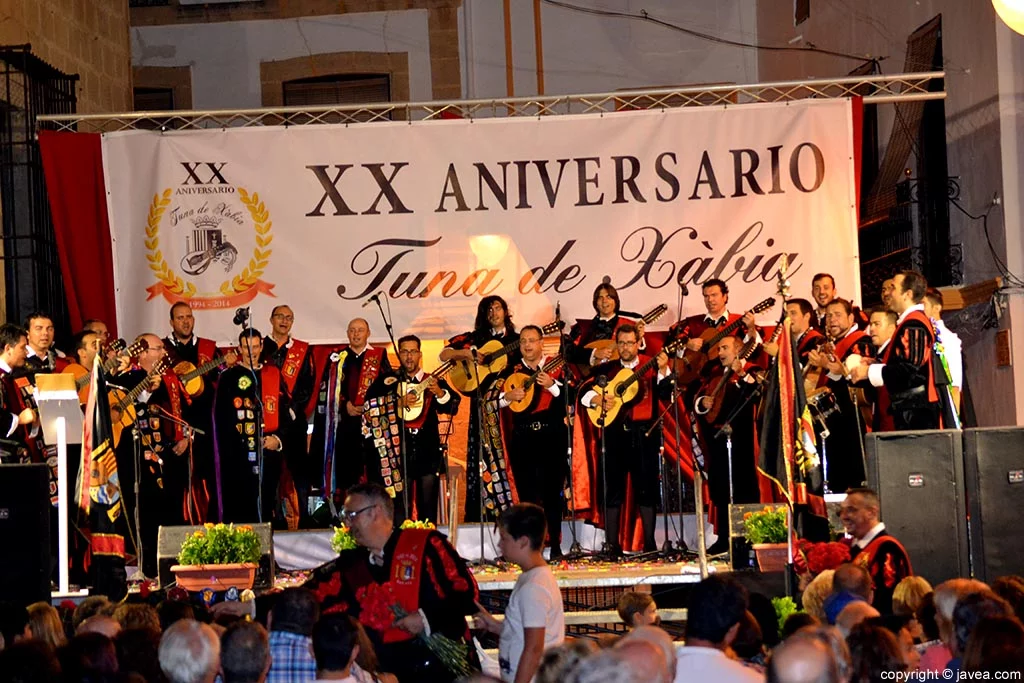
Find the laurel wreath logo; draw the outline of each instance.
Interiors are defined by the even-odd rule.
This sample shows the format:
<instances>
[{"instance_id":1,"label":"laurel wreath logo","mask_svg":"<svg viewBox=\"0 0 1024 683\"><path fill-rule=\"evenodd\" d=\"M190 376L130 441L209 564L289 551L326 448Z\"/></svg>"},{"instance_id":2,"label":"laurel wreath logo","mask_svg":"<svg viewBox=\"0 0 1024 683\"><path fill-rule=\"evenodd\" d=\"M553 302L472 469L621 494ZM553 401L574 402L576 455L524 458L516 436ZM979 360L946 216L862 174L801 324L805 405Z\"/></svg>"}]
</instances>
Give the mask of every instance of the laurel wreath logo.
<instances>
[{"instance_id":1,"label":"laurel wreath logo","mask_svg":"<svg viewBox=\"0 0 1024 683\"><path fill-rule=\"evenodd\" d=\"M249 262L239 275L223 282L219 288L220 293L231 296L243 293L255 286L268 264L272 251L269 247L273 239L272 226L267 209L257 193L250 193L240 186L237 191L254 224L256 245ZM186 299L193 298L197 292L194 284L186 281L172 269L165 259L160 248L159 233L160 222L171 201L172 189L168 188L153 198L147 217L145 245L149 267L157 279L170 293Z\"/></svg>"},{"instance_id":2,"label":"laurel wreath logo","mask_svg":"<svg viewBox=\"0 0 1024 683\"><path fill-rule=\"evenodd\" d=\"M220 287L221 293L229 296L247 291L255 285L264 271L269 261L272 251L269 246L273 238L271 231L272 223L269 219L269 214L264 204L260 199L258 193L249 194L244 188L237 187L239 196L246 207L253 221L256 234L256 245L251 258L245 269L238 275L233 278L222 283Z\"/></svg>"},{"instance_id":3,"label":"laurel wreath logo","mask_svg":"<svg viewBox=\"0 0 1024 683\"><path fill-rule=\"evenodd\" d=\"M149 266L161 284L169 291L186 299L191 297L197 292L192 283L187 283L171 269L169 265L163 257L162 252L159 247L159 225L162 217L170 203L172 190L168 188L161 195L154 195L147 217L145 246L148 252L146 257L149 262Z\"/></svg>"}]
</instances>

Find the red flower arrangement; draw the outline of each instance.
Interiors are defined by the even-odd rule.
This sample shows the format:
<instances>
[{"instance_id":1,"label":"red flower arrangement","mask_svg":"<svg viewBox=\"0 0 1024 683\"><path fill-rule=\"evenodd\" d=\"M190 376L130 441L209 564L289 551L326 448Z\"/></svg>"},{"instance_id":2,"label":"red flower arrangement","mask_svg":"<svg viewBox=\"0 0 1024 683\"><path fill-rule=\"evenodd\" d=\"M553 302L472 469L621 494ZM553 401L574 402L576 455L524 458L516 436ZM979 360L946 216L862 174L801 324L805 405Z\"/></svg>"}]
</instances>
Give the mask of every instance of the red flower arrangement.
<instances>
[{"instance_id":1,"label":"red flower arrangement","mask_svg":"<svg viewBox=\"0 0 1024 683\"><path fill-rule=\"evenodd\" d=\"M356 596L361 608L359 620L363 625L377 631L382 632L390 628L396 620L396 607L398 610L398 600L391 582L380 584L372 582L356 590Z\"/></svg>"},{"instance_id":2,"label":"red flower arrangement","mask_svg":"<svg viewBox=\"0 0 1024 683\"><path fill-rule=\"evenodd\" d=\"M798 574L809 574L813 577L825 570L835 569L840 565L850 561L850 551L849 546L841 542L813 543L801 538L797 544L797 552L794 558L794 562Z\"/></svg>"}]
</instances>

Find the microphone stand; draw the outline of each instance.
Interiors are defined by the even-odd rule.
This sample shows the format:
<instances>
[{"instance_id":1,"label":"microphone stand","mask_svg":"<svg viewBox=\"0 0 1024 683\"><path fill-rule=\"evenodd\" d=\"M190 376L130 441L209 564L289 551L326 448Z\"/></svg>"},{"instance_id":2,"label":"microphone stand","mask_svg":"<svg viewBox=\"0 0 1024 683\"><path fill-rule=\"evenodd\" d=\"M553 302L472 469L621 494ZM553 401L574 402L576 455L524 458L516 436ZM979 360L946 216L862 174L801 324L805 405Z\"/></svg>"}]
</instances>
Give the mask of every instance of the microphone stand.
<instances>
[{"instance_id":1,"label":"microphone stand","mask_svg":"<svg viewBox=\"0 0 1024 683\"><path fill-rule=\"evenodd\" d=\"M682 393L683 387L677 382L677 376L673 373L667 377L674 384L669 398L670 402L661 412L649 429L645 432L645 436L650 436L657 428L663 428L665 419L671 411L676 421L675 428L675 433L677 448L677 482L679 494L679 527L677 533L677 541L675 551L684 555L691 552L683 540L684 522L682 504L684 491L682 487L681 458L682 447L679 420L679 411L678 400ZM668 517L669 519L667 488L664 475L664 453L662 453L661 469L662 473L662 492L664 507L663 527L665 531L665 541L659 553L663 558L678 555L673 550L673 546L668 533ZM694 457L695 467L697 464Z\"/></svg>"},{"instance_id":2,"label":"microphone stand","mask_svg":"<svg viewBox=\"0 0 1024 683\"><path fill-rule=\"evenodd\" d=\"M583 555L583 549L578 539L575 527L576 516L574 478L573 469L574 443L575 401L576 397L573 393L572 372L566 364L564 373L565 379L565 422L567 429L566 457L568 465L568 476L569 492L567 504L570 515L570 522L569 527L572 540L569 551L568 556L575 558ZM564 325L560 317L560 306L556 305L556 322L559 326L559 349L558 353L563 359L567 359L566 337L562 332Z\"/></svg>"},{"instance_id":3,"label":"microphone stand","mask_svg":"<svg viewBox=\"0 0 1024 683\"><path fill-rule=\"evenodd\" d=\"M479 558L474 564L478 566L498 566L498 561L492 562L485 559L484 506L484 500L485 486L483 474L486 469L483 457L484 449L484 440L487 427L486 423L485 398L485 394L481 387L476 356L476 351L474 346L473 351L473 370L476 387L475 388L476 409L478 421L477 443L478 490L479 530Z\"/></svg>"},{"instance_id":4,"label":"microphone stand","mask_svg":"<svg viewBox=\"0 0 1024 683\"><path fill-rule=\"evenodd\" d=\"M602 481L602 505L606 536L605 541L606 554L611 554L612 548L618 544L618 539L608 539L608 503L606 453L606 442L605 438L607 410L605 402L606 390L609 378L605 375L600 375L596 381L599 391L601 406L601 410L597 425L600 430L600 446Z\"/></svg>"},{"instance_id":5,"label":"microphone stand","mask_svg":"<svg viewBox=\"0 0 1024 683\"><path fill-rule=\"evenodd\" d=\"M204 431L193 427L188 423L182 419L178 418L158 404L153 404L151 407L159 413L166 419L173 423L183 427L186 438L189 440L188 483L186 486L186 508L190 517L195 505L193 494L192 482L194 474L192 452L194 438L194 434L205 435Z\"/></svg>"},{"instance_id":6,"label":"microphone stand","mask_svg":"<svg viewBox=\"0 0 1024 683\"><path fill-rule=\"evenodd\" d=\"M396 417L400 423L399 434L399 444L403 483L402 492L402 499L404 512L407 518L411 515L411 509L409 505L409 490L410 484L408 476L404 409L399 407L396 411ZM398 369L399 381L396 385L396 396L399 387L408 382L409 378L401 361L393 332L393 328L389 316L385 314L379 295L374 299L379 311L398 361ZM389 301L387 294L383 291L379 294ZM390 313L390 304L387 305Z\"/></svg>"},{"instance_id":7,"label":"microphone stand","mask_svg":"<svg viewBox=\"0 0 1024 683\"><path fill-rule=\"evenodd\" d=\"M256 427L256 444L258 475L258 484L257 499L258 513L257 518L259 522L263 524L263 491L264 469L264 449L263 445L264 433L264 416L265 412L262 397L260 379L252 365L259 360L249 357L249 367L242 363L243 367L247 368L253 379L254 393L254 404L258 406L259 413L255 421ZM241 324L243 328L245 338L253 337L250 316L247 312ZM214 412L216 412L216 398L214 404ZM220 514L223 521L223 509ZM240 357L242 351L240 347ZM283 439L281 443L283 448Z\"/></svg>"}]
</instances>

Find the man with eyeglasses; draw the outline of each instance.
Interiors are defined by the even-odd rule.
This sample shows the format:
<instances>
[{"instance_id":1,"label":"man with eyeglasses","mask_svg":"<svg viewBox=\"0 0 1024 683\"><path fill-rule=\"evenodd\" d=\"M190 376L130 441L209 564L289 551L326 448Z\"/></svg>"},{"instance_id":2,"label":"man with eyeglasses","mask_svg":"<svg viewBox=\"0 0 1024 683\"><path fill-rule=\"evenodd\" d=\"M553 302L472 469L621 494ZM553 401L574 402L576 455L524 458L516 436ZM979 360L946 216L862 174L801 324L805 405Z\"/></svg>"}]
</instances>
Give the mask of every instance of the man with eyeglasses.
<instances>
[{"instance_id":1,"label":"man with eyeglasses","mask_svg":"<svg viewBox=\"0 0 1024 683\"><path fill-rule=\"evenodd\" d=\"M409 479L415 486L416 516L418 520L437 519L438 501L438 476L443 466L443 456L439 430L439 414L456 415L461 398L444 379L439 379L425 373L422 367L421 339L414 335L407 335L398 339L398 355L410 386L419 385L423 389L398 397L401 405L419 408L418 416L405 422L405 449Z\"/></svg>"},{"instance_id":2,"label":"man with eyeglasses","mask_svg":"<svg viewBox=\"0 0 1024 683\"><path fill-rule=\"evenodd\" d=\"M595 480L598 489L606 478L607 492L604 506L608 512L605 521L606 545L605 552L613 559L622 555L620 526L627 474L630 478L634 498L638 504L643 532L643 551L648 552L657 550L655 539L655 512L659 497L659 467L660 435L655 431L648 435L651 425L657 416L656 407L659 399L666 400L671 391L669 359L662 351L657 357L657 371L651 370L636 380L639 390L632 400L622 405L615 418L604 426L605 451L603 464L600 453L600 440L597 444ZM638 352L639 336L636 325L626 324L619 327L615 335L619 359L596 366L592 373L593 382L581 388L583 408L598 408L603 402L606 410L611 409L620 400L613 390L600 387L601 378L613 381L620 372L630 373L650 360ZM601 475L601 468L605 469L607 477Z\"/></svg>"},{"instance_id":3,"label":"man with eyeglasses","mask_svg":"<svg viewBox=\"0 0 1024 683\"><path fill-rule=\"evenodd\" d=\"M313 354L308 343L292 337L291 332L294 321L294 313L289 306L282 304L274 307L270 315L271 333L263 339L260 361L263 365L269 364L279 368L296 419L291 422L290 433L286 436L289 442L281 475L281 493L286 509L286 517L289 530L297 529L305 508L304 502L307 498L309 483L307 435L313 431L309 419L315 407L311 400L314 396L315 382Z\"/></svg>"},{"instance_id":4,"label":"man with eyeglasses","mask_svg":"<svg viewBox=\"0 0 1024 683\"><path fill-rule=\"evenodd\" d=\"M342 551L335 560L315 569L303 587L312 591L321 602L321 612L341 611L354 616L364 611L361 603L369 604L372 598L363 593L374 585L388 583L392 591L390 601L401 606L407 617L395 617L391 627L379 630L363 621L383 668L401 681L451 682L460 676L444 666L418 636L439 633L467 647L470 666L479 666L465 617L477 613L478 587L464 560L436 529L394 529L394 502L383 485L368 483L349 488L341 515L358 547Z\"/></svg>"}]
</instances>

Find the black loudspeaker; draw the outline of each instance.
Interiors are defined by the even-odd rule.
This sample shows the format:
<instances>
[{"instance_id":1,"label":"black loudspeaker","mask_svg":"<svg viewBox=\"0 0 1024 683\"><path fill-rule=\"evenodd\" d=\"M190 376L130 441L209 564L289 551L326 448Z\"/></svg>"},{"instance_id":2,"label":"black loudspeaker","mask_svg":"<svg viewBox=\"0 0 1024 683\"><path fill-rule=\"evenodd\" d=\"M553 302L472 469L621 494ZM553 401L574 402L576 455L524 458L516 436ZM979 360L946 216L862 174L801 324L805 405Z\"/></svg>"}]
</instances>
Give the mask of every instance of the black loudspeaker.
<instances>
[{"instance_id":1,"label":"black loudspeaker","mask_svg":"<svg viewBox=\"0 0 1024 683\"><path fill-rule=\"evenodd\" d=\"M866 440L868 483L879 495L881 520L885 523L887 531L903 544L909 555L914 573L922 576L934 585L948 579L969 576L970 570L961 432L956 430L927 430L868 434Z\"/></svg>"},{"instance_id":2,"label":"black loudspeaker","mask_svg":"<svg viewBox=\"0 0 1024 683\"><path fill-rule=\"evenodd\" d=\"M1024 537L1020 530L1020 511L1024 509L1024 428L975 428L964 431L964 452L966 487L970 516L970 540L973 575L979 580L988 582L1002 576L1024 574Z\"/></svg>"},{"instance_id":3,"label":"black loudspeaker","mask_svg":"<svg viewBox=\"0 0 1024 683\"><path fill-rule=\"evenodd\" d=\"M0 546L4 551L4 558L0 565L0 600L27 605L39 601L50 602L50 519L49 470L46 464L14 464L0 466Z\"/></svg>"},{"instance_id":4,"label":"black loudspeaker","mask_svg":"<svg viewBox=\"0 0 1024 683\"><path fill-rule=\"evenodd\" d=\"M160 526L158 537L158 569L160 586L167 587L176 580L170 568L178 563L177 558L183 542L188 535L195 531L204 528L200 526ZM273 532L270 523L250 525L260 538L262 552L255 578L254 588L268 589L274 587L275 573L275 564L273 548Z\"/></svg>"}]
</instances>

